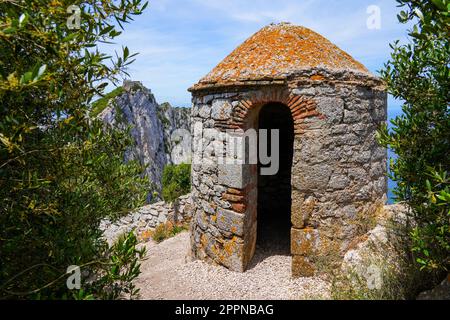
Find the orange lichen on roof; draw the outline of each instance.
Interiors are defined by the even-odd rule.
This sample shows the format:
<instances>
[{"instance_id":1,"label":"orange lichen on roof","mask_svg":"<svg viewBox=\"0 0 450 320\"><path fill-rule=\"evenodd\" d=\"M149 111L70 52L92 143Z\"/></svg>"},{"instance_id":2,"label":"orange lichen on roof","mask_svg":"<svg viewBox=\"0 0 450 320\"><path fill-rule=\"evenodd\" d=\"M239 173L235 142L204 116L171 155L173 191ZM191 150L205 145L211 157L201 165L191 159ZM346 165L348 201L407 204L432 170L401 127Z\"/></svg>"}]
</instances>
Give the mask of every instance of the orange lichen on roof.
<instances>
[{"instance_id":1,"label":"orange lichen on roof","mask_svg":"<svg viewBox=\"0 0 450 320\"><path fill-rule=\"evenodd\" d=\"M345 70L362 73L370 74L368 70L360 63L355 60L348 54L319 34L307 28L286 23L272 24L263 28L248 39L238 47L196 84L194 88L212 84L231 84L238 81L274 79L283 79L295 73L316 68L320 68L332 71L340 71Z\"/></svg>"}]
</instances>

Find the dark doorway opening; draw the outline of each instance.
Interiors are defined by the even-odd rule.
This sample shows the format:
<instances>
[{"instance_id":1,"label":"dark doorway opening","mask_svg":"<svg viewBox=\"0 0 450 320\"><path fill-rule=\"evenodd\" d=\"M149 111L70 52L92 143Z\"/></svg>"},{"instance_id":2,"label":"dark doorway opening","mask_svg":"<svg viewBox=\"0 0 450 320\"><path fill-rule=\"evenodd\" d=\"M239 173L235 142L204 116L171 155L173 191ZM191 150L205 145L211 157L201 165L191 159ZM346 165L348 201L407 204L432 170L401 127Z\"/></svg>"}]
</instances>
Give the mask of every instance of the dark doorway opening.
<instances>
[{"instance_id":1,"label":"dark doorway opening","mask_svg":"<svg viewBox=\"0 0 450 320\"><path fill-rule=\"evenodd\" d=\"M294 124L290 110L286 105L279 103L270 103L263 106L259 113L259 129L268 129L268 150L270 155L273 141L271 141L270 129L279 129L279 171L274 175L261 175L261 168L270 166L258 163L258 192L257 215L257 234L256 253L261 258L273 255L290 255L290 249L291 207L291 173L293 153L294 131Z\"/></svg>"}]
</instances>

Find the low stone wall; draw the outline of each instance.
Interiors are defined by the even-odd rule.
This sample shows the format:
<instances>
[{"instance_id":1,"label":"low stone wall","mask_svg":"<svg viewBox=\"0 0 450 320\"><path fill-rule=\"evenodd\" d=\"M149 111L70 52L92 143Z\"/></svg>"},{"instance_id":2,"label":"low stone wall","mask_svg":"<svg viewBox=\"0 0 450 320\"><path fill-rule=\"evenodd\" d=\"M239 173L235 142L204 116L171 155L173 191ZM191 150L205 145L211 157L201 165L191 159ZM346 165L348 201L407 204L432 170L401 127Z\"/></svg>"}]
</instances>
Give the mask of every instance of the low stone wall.
<instances>
[{"instance_id":1,"label":"low stone wall","mask_svg":"<svg viewBox=\"0 0 450 320\"><path fill-rule=\"evenodd\" d=\"M100 227L104 232L104 236L110 244L122 234L127 233L134 229L136 234L139 235L146 230L152 229L162 223L169 221L188 222L192 216L192 204L190 194L186 194L178 198L178 213L176 217L173 204L170 204L163 201L141 207L132 213L114 222L107 219L103 220Z\"/></svg>"}]
</instances>

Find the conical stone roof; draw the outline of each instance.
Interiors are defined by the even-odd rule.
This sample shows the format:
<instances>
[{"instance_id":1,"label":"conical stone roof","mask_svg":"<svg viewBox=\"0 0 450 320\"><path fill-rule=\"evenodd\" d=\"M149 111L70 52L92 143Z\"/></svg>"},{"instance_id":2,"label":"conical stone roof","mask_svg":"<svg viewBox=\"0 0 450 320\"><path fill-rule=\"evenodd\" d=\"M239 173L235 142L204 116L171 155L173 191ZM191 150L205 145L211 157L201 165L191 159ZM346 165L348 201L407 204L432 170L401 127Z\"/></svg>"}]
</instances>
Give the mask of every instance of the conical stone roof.
<instances>
[{"instance_id":1,"label":"conical stone roof","mask_svg":"<svg viewBox=\"0 0 450 320\"><path fill-rule=\"evenodd\" d=\"M292 75L304 73L315 69L324 70L331 73L347 71L366 76L373 77L365 67L348 54L319 34L307 28L286 23L268 25L257 32L245 41L223 60L194 86L189 90L195 90L203 87L232 85L238 82L280 79L285 79Z\"/></svg>"}]
</instances>

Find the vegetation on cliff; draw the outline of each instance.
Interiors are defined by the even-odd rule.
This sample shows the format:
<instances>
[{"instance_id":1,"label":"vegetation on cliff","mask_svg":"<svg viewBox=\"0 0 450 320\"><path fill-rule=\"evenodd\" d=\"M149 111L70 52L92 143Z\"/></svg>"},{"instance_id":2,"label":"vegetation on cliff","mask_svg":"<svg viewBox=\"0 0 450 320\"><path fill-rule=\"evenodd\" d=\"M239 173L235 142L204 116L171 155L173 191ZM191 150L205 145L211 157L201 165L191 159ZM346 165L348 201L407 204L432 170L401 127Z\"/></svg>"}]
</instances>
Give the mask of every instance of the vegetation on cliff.
<instances>
[{"instance_id":1,"label":"vegetation on cliff","mask_svg":"<svg viewBox=\"0 0 450 320\"><path fill-rule=\"evenodd\" d=\"M111 100L112 99L118 96L124 92L124 90L121 86L116 88L102 97L92 103L92 108L90 114L91 117L95 117L103 111L108 105Z\"/></svg>"}]
</instances>

